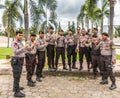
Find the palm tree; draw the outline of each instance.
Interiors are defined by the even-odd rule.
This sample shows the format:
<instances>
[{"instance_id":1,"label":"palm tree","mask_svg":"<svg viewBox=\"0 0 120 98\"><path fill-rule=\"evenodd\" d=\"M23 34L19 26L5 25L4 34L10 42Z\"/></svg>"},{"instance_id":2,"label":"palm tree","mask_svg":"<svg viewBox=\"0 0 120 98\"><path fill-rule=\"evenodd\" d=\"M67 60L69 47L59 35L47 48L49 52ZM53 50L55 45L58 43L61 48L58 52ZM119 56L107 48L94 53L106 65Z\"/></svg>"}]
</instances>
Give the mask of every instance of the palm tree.
<instances>
[{"instance_id":1,"label":"palm tree","mask_svg":"<svg viewBox=\"0 0 120 98\"><path fill-rule=\"evenodd\" d=\"M54 25L57 30L57 25L58 25L56 21L57 15L55 11L57 7L57 1L55 0L48 0L50 1L46 0L39 0L39 4L42 9L43 9L45 13L44 14L43 21L41 25L41 30L44 30L46 33L46 31L48 27L49 26ZM47 14L50 13L50 15Z\"/></svg>"},{"instance_id":2,"label":"palm tree","mask_svg":"<svg viewBox=\"0 0 120 98\"><path fill-rule=\"evenodd\" d=\"M92 21L94 16L93 11L96 6L97 2L97 0L86 0L85 4L82 6L79 14L77 18L77 20L82 22L82 28L84 24L84 21L87 25L87 28L89 28L89 21L91 20Z\"/></svg>"},{"instance_id":3,"label":"palm tree","mask_svg":"<svg viewBox=\"0 0 120 98\"><path fill-rule=\"evenodd\" d=\"M101 8L97 8L97 6L94 10L94 19L100 19L101 23L101 34L103 31L103 26L104 16L109 16L110 12L109 8L108 7L109 3L110 2L107 1L103 2L103 4Z\"/></svg>"},{"instance_id":4,"label":"palm tree","mask_svg":"<svg viewBox=\"0 0 120 98\"><path fill-rule=\"evenodd\" d=\"M21 3L19 2L18 1L18 0L11 1L7 0L6 0L4 5L0 5L0 9L1 8L5 9L2 17L3 25L5 29L5 32L7 32L8 38L8 42L7 47L9 47L9 40L10 36L13 36L14 34L14 32L16 28L16 22L18 22L19 21L21 26L22 22L22 18L21 13L20 15L18 8L19 10L18 6L21 7Z\"/></svg>"},{"instance_id":5,"label":"palm tree","mask_svg":"<svg viewBox=\"0 0 120 98\"><path fill-rule=\"evenodd\" d=\"M110 39L113 40L113 25L114 13L114 6L115 0L109 0L110 2Z\"/></svg>"}]
</instances>

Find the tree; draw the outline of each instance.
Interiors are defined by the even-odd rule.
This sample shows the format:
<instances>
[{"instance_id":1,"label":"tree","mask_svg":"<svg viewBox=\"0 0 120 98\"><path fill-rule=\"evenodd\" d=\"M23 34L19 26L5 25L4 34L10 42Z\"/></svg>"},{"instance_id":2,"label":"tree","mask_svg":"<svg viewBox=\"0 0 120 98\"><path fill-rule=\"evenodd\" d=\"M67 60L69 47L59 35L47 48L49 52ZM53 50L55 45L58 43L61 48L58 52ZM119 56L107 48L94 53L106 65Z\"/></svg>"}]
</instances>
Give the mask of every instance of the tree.
<instances>
[{"instance_id":1,"label":"tree","mask_svg":"<svg viewBox=\"0 0 120 98\"><path fill-rule=\"evenodd\" d=\"M110 13L110 11L108 7L109 3L108 1L104 1L102 7L101 8L97 8L97 6L94 10L94 19L99 19L101 22L101 34L103 31L103 26L104 16L107 16L108 17Z\"/></svg>"},{"instance_id":2,"label":"tree","mask_svg":"<svg viewBox=\"0 0 120 98\"><path fill-rule=\"evenodd\" d=\"M40 6L44 11L45 12L41 26L41 29L45 31L45 33L49 26L50 26L54 25L57 31L57 25L58 25L56 21L57 17L57 15L55 11L57 7L57 1L55 0L49 0L49 3L48 0L39 0L39 4ZM51 15L48 15L49 14Z\"/></svg>"},{"instance_id":3,"label":"tree","mask_svg":"<svg viewBox=\"0 0 120 98\"><path fill-rule=\"evenodd\" d=\"M21 14L20 14L18 9L19 9L20 6L21 8L21 3L17 1L19 0L17 0L12 1L6 0L4 5L0 5L0 9L1 8L5 9L2 17L3 25L5 29L5 32L7 32L8 40L7 47L9 47L9 40L10 36L14 36L14 34L16 27L16 22L18 22L19 21L21 26L22 22L22 18Z\"/></svg>"}]
</instances>

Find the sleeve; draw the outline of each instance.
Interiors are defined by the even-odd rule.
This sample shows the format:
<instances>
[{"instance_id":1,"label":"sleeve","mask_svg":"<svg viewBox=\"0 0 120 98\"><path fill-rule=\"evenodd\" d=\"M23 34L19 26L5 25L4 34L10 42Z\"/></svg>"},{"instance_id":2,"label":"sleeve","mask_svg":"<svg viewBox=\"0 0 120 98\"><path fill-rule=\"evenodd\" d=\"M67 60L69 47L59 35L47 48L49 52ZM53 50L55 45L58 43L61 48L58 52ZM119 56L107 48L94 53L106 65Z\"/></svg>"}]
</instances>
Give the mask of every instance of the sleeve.
<instances>
[{"instance_id":1,"label":"sleeve","mask_svg":"<svg viewBox=\"0 0 120 98\"><path fill-rule=\"evenodd\" d=\"M49 35L50 34L46 34L46 40L48 43L51 39Z\"/></svg>"},{"instance_id":2,"label":"sleeve","mask_svg":"<svg viewBox=\"0 0 120 98\"><path fill-rule=\"evenodd\" d=\"M25 43L29 45L26 49L26 50L31 51L33 47L32 46L28 40L27 42Z\"/></svg>"},{"instance_id":3,"label":"sleeve","mask_svg":"<svg viewBox=\"0 0 120 98\"><path fill-rule=\"evenodd\" d=\"M14 53L15 54L17 54L15 55L22 53L20 52L26 51L25 47L19 48L19 46L17 42L12 42L12 45L11 46Z\"/></svg>"},{"instance_id":4,"label":"sleeve","mask_svg":"<svg viewBox=\"0 0 120 98\"><path fill-rule=\"evenodd\" d=\"M115 45L113 41L110 41L110 45L112 52L112 59L116 59L116 49Z\"/></svg>"},{"instance_id":5,"label":"sleeve","mask_svg":"<svg viewBox=\"0 0 120 98\"><path fill-rule=\"evenodd\" d=\"M46 48L46 44L41 45L40 41L38 39L37 41L38 45L37 43L37 49L40 50L44 48L45 46Z\"/></svg>"}]
</instances>

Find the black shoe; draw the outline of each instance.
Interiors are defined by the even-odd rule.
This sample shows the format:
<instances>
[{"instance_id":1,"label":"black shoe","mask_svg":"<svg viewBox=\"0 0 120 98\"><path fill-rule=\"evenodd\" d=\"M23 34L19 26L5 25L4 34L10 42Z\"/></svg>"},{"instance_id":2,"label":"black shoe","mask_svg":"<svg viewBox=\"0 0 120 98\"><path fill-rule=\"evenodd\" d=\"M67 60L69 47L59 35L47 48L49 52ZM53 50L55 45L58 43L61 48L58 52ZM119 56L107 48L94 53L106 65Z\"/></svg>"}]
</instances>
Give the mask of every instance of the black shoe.
<instances>
[{"instance_id":1,"label":"black shoe","mask_svg":"<svg viewBox=\"0 0 120 98\"><path fill-rule=\"evenodd\" d=\"M79 70L80 71L84 68L82 67L80 67Z\"/></svg>"},{"instance_id":2,"label":"black shoe","mask_svg":"<svg viewBox=\"0 0 120 98\"><path fill-rule=\"evenodd\" d=\"M68 70L65 66L63 69L64 70Z\"/></svg>"},{"instance_id":3,"label":"black shoe","mask_svg":"<svg viewBox=\"0 0 120 98\"><path fill-rule=\"evenodd\" d=\"M36 78L36 81L41 82L43 81L39 78Z\"/></svg>"},{"instance_id":4,"label":"black shoe","mask_svg":"<svg viewBox=\"0 0 120 98\"><path fill-rule=\"evenodd\" d=\"M103 81L99 83L103 85L105 84L108 84L108 81L106 80Z\"/></svg>"},{"instance_id":5,"label":"black shoe","mask_svg":"<svg viewBox=\"0 0 120 98\"><path fill-rule=\"evenodd\" d=\"M72 69L79 69L76 67L72 67Z\"/></svg>"},{"instance_id":6,"label":"black shoe","mask_svg":"<svg viewBox=\"0 0 120 98\"><path fill-rule=\"evenodd\" d=\"M97 79L97 76L95 75L94 74L93 79Z\"/></svg>"},{"instance_id":7,"label":"black shoe","mask_svg":"<svg viewBox=\"0 0 120 98\"><path fill-rule=\"evenodd\" d=\"M115 84L113 84L108 88L111 90L113 90L117 88Z\"/></svg>"},{"instance_id":8,"label":"black shoe","mask_svg":"<svg viewBox=\"0 0 120 98\"><path fill-rule=\"evenodd\" d=\"M90 69L88 69L88 72L90 72Z\"/></svg>"},{"instance_id":9,"label":"black shoe","mask_svg":"<svg viewBox=\"0 0 120 98\"><path fill-rule=\"evenodd\" d=\"M30 81L35 84L37 82L32 80Z\"/></svg>"},{"instance_id":10,"label":"black shoe","mask_svg":"<svg viewBox=\"0 0 120 98\"><path fill-rule=\"evenodd\" d=\"M43 75L40 76L41 78L45 78L45 76Z\"/></svg>"},{"instance_id":11,"label":"black shoe","mask_svg":"<svg viewBox=\"0 0 120 98\"><path fill-rule=\"evenodd\" d=\"M26 97L24 96L26 95L21 92L15 92L14 95L14 97Z\"/></svg>"},{"instance_id":12,"label":"black shoe","mask_svg":"<svg viewBox=\"0 0 120 98\"><path fill-rule=\"evenodd\" d=\"M32 81L28 81L27 86L34 87L35 87L35 85Z\"/></svg>"},{"instance_id":13,"label":"black shoe","mask_svg":"<svg viewBox=\"0 0 120 98\"><path fill-rule=\"evenodd\" d=\"M23 87L19 87L19 90L23 90L25 88ZM13 87L13 92L15 92L15 89Z\"/></svg>"}]
</instances>

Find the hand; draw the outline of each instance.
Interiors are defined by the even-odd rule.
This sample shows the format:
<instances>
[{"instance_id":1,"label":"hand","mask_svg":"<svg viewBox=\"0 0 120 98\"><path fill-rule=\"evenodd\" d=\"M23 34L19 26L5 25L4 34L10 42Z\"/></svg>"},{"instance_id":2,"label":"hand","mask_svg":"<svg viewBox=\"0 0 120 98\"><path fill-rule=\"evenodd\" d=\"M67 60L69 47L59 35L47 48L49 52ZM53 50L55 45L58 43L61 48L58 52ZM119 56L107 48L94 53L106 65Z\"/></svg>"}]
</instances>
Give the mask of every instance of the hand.
<instances>
[{"instance_id":1,"label":"hand","mask_svg":"<svg viewBox=\"0 0 120 98\"><path fill-rule=\"evenodd\" d=\"M48 42L46 42L45 44L47 47L48 43Z\"/></svg>"},{"instance_id":2,"label":"hand","mask_svg":"<svg viewBox=\"0 0 120 98\"><path fill-rule=\"evenodd\" d=\"M27 44L26 43L25 48L28 48L30 46Z\"/></svg>"},{"instance_id":3,"label":"hand","mask_svg":"<svg viewBox=\"0 0 120 98\"><path fill-rule=\"evenodd\" d=\"M33 46L35 46L33 47L37 46L37 42L34 42Z\"/></svg>"},{"instance_id":4,"label":"hand","mask_svg":"<svg viewBox=\"0 0 120 98\"><path fill-rule=\"evenodd\" d=\"M116 59L113 59L112 62L114 64L116 64Z\"/></svg>"}]
</instances>

